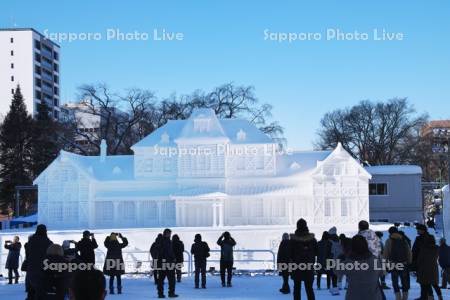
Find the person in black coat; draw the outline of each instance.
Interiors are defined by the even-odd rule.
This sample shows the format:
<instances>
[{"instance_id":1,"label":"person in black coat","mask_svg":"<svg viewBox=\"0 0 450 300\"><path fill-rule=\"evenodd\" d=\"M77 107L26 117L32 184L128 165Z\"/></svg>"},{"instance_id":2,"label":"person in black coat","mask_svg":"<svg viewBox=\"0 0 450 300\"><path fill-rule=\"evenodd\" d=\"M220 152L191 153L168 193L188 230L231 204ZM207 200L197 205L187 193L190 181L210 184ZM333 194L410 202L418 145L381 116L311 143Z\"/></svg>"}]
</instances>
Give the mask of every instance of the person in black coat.
<instances>
[{"instance_id":1,"label":"person in black coat","mask_svg":"<svg viewBox=\"0 0 450 300\"><path fill-rule=\"evenodd\" d=\"M67 269L62 269L60 270L49 267L50 268L46 268L46 266L59 265L61 266L70 263L64 256L64 250L59 244L53 244L48 247L46 256L44 260L43 269L44 269L45 281L46 299L64 300L67 293L68 293L69 281L69 275Z\"/></svg>"},{"instance_id":2,"label":"person in black coat","mask_svg":"<svg viewBox=\"0 0 450 300\"><path fill-rule=\"evenodd\" d=\"M309 232L306 221L303 218L297 221L297 230L290 236L289 251L290 261L298 266L303 268L296 268L292 273L292 278L294 282L293 295L295 300L300 300L301 286L301 282L304 282L306 292L308 300L314 300L315 297L313 289L314 273L314 268L310 267L315 263L318 250L317 242L313 234Z\"/></svg>"},{"instance_id":3,"label":"person in black coat","mask_svg":"<svg viewBox=\"0 0 450 300\"><path fill-rule=\"evenodd\" d=\"M440 239L439 253L439 257L438 261L440 266L442 270L442 283L441 288L445 289L447 288L447 284L450 283L450 246L446 245L446 240L443 238Z\"/></svg>"},{"instance_id":4,"label":"person in black coat","mask_svg":"<svg viewBox=\"0 0 450 300\"><path fill-rule=\"evenodd\" d=\"M175 294L175 279L176 259L171 238L171 233L172 233L170 229L166 229L163 231L163 235L161 239L158 243L155 252L156 257L157 257L158 279L157 289L159 298L165 298L164 291L164 281L167 276L168 282L168 295L171 299L179 296Z\"/></svg>"},{"instance_id":5,"label":"person in black coat","mask_svg":"<svg viewBox=\"0 0 450 300\"><path fill-rule=\"evenodd\" d=\"M14 274L15 284L17 284L19 279L19 272L18 274L19 263L20 251L22 246L19 240L19 236L15 236L13 241L5 241L4 248L8 250L8 254L5 266L6 269L8 269L8 284L12 284L13 280L13 272Z\"/></svg>"},{"instance_id":6,"label":"person in black coat","mask_svg":"<svg viewBox=\"0 0 450 300\"><path fill-rule=\"evenodd\" d=\"M150 248L150 254L152 258L152 267L153 271L154 283L156 286L158 283L158 273L157 269L158 269L157 263L159 252L158 254L160 243L163 237L162 233L158 234L155 240L152 244Z\"/></svg>"},{"instance_id":7,"label":"person in black coat","mask_svg":"<svg viewBox=\"0 0 450 300\"><path fill-rule=\"evenodd\" d=\"M326 279L327 289L330 289L331 285L331 270L327 270L327 261L333 258L332 251L331 252L332 245L329 239L329 235L327 231L323 231L322 238L318 243L318 247L317 262L320 266L320 270L317 271L317 288L320 289L321 287L321 278L323 274L326 274Z\"/></svg>"},{"instance_id":8,"label":"person in black coat","mask_svg":"<svg viewBox=\"0 0 450 300\"><path fill-rule=\"evenodd\" d=\"M174 234L172 238L173 250L174 252L177 265L176 272L176 276L177 282L181 282L182 273L182 269L181 267L184 261L184 243L182 242L177 234Z\"/></svg>"},{"instance_id":9,"label":"person in black coat","mask_svg":"<svg viewBox=\"0 0 450 300\"><path fill-rule=\"evenodd\" d=\"M104 274L110 276L109 281L109 286L110 294L114 294L114 278L118 279L117 280L117 288L118 294L122 293L121 275L125 274L125 266L122 254L122 249L128 245L128 240L120 233L111 233L111 235L106 237L103 245L107 248L107 252L106 256L103 270ZM119 237L123 241L119 243Z\"/></svg>"},{"instance_id":10,"label":"person in black coat","mask_svg":"<svg viewBox=\"0 0 450 300\"><path fill-rule=\"evenodd\" d=\"M95 251L98 247L98 245L95 238L93 233L92 235L88 230L83 232L83 237L76 245L76 250L79 254L79 258L83 263L95 265Z\"/></svg>"},{"instance_id":11,"label":"person in black coat","mask_svg":"<svg viewBox=\"0 0 450 300\"><path fill-rule=\"evenodd\" d=\"M29 295L33 297L32 299L45 299L45 274L43 268L42 269L43 262L47 254L47 250L49 246L53 244L51 240L47 237L47 229L45 225L39 224L36 229L36 232L30 238L25 247L27 264L27 273L28 289Z\"/></svg>"},{"instance_id":12,"label":"person in black coat","mask_svg":"<svg viewBox=\"0 0 450 300\"><path fill-rule=\"evenodd\" d=\"M232 273L234 260L233 255L233 248L236 244L235 240L231 236L231 234L227 231L222 234L219 238L217 244L221 247L220 270L222 286L231 287ZM227 281L225 286L225 272L227 275Z\"/></svg>"},{"instance_id":13,"label":"person in black coat","mask_svg":"<svg viewBox=\"0 0 450 300\"><path fill-rule=\"evenodd\" d=\"M289 281L289 275L290 275L289 271L287 267L289 262L289 234L287 233L282 234L282 239L279 245L278 251L277 254L277 266L279 271L279 275L282 277L283 281L282 287L279 291L284 294L289 294L290 292Z\"/></svg>"},{"instance_id":14,"label":"person in black coat","mask_svg":"<svg viewBox=\"0 0 450 300\"><path fill-rule=\"evenodd\" d=\"M202 288L206 288L206 273L207 259L210 255L210 249L207 243L203 241L200 234L196 234L195 237L194 242L191 247L191 253L194 257L195 271L195 288L199 288L199 276L201 272Z\"/></svg>"}]
</instances>

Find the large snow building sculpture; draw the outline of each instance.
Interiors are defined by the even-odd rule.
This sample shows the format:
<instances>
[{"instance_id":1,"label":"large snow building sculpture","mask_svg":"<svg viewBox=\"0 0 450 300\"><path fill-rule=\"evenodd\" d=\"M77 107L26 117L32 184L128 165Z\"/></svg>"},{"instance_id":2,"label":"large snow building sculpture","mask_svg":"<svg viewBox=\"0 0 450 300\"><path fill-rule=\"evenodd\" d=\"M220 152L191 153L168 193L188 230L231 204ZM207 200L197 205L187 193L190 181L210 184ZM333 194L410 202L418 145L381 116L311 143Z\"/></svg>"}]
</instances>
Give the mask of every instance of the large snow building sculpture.
<instances>
[{"instance_id":1,"label":"large snow building sculpture","mask_svg":"<svg viewBox=\"0 0 450 300\"><path fill-rule=\"evenodd\" d=\"M368 184L371 175L339 145L333 151L289 152L280 153L276 143L246 120L234 119L218 119L212 109L197 109L188 120L170 121L133 146L134 155L122 156L107 156L104 148L99 156L84 156L62 151L59 156L35 181L38 186L38 221L54 228L80 228L194 226L273 225L292 225L301 216L311 224L323 225L354 224L361 219L369 219Z\"/></svg>"}]
</instances>

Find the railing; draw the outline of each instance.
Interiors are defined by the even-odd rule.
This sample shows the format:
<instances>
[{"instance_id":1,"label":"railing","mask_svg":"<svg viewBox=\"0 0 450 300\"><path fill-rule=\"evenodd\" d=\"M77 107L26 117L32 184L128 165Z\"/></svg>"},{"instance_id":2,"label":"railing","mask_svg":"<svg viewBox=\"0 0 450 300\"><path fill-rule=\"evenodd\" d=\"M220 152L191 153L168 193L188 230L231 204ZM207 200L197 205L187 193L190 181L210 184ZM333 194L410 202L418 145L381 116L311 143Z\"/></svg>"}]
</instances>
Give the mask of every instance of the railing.
<instances>
[{"instance_id":1,"label":"railing","mask_svg":"<svg viewBox=\"0 0 450 300\"><path fill-rule=\"evenodd\" d=\"M135 250L125 250L122 252L127 274L152 274L152 259L149 251ZM239 257L234 259L234 263L247 263L266 264L271 267L264 269L269 269L276 272L276 256L274 252L270 250L253 249L245 250L241 250L234 250L234 254ZM188 251L184 251L185 261L185 265L187 268L186 272L189 276L193 274L194 270L194 260L192 256ZM95 250L96 256L96 267L101 270L105 260L106 254L103 250ZM4 269L3 265L9 252L5 251L0 254L0 268ZM257 253L264 254L269 254L270 258L266 259L257 258L255 259L250 257ZM207 263L218 264L220 259L209 258ZM249 254L250 258L239 258L240 254ZM23 256L20 254L19 261L19 270L23 260ZM220 254L220 250L209 250L213 254Z\"/></svg>"}]
</instances>

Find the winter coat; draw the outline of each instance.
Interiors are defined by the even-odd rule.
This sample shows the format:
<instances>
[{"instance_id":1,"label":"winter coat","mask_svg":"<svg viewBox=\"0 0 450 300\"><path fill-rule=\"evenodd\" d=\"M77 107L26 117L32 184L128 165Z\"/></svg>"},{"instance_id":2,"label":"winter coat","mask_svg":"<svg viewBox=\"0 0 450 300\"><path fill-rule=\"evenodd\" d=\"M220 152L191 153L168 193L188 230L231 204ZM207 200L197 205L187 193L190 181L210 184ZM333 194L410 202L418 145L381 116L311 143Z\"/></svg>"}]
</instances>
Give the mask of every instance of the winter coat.
<instances>
[{"instance_id":1,"label":"winter coat","mask_svg":"<svg viewBox=\"0 0 450 300\"><path fill-rule=\"evenodd\" d=\"M314 236L315 235L306 231L301 231L297 230L295 234L291 234L289 244L289 255L290 261L300 266L300 264L315 264L316 258L318 251L317 241ZM295 280L300 280L311 279L311 276L314 276L314 268L305 268L308 270L300 270L297 267L292 273L292 278Z\"/></svg>"},{"instance_id":2,"label":"winter coat","mask_svg":"<svg viewBox=\"0 0 450 300\"><path fill-rule=\"evenodd\" d=\"M433 236L427 235L419 252L416 263L417 269L417 282L421 284L428 284L437 285L439 280L437 258L438 260L438 246L436 245Z\"/></svg>"},{"instance_id":3,"label":"winter coat","mask_svg":"<svg viewBox=\"0 0 450 300\"><path fill-rule=\"evenodd\" d=\"M19 267L19 261L21 246L22 246L20 242L15 243L5 244L5 249L9 250L5 266L6 269L18 269Z\"/></svg>"},{"instance_id":4,"label":"winter coat","mask_svg":"<svg viewBox=\"0 0 450 300\"><path fill-rule=\"evenodd\" d=\"M366 230L360 231L358 234L364 237L367 241L370 252L377 258L381 257L382 252L381 247L380 240L379 238L373 230L368 229Z\"/></svg>"},{"instance_id":5,"label":"winter coat","mask_svg":"<svg viewBox=\"0 0 450 300\"><path fill-rule=\"evenodd\" d=\"M89 239L91 238L83 238L77 243L76 248L77 252L79 252L79 258L82 262L87 263L95 264L95 249L98 248L98 245L95 239L96 238Z\"/></svg>"},{"instance_id":6,"label":"winter coat","mask_svg":"<svg viewBox=\"0 0 450 300\"><path fill-rule=\"evenodd\" d=\"M401 234L397 233L393 233L387 240L384 247L383 256L386 259L390 261L400 263L404 263L408 265L412 262L412 254L411 249L408 243ZM406 259L403 261L397 261L396 256L401 253ZM405 254L400 252L405 251Z\"/></svg>"},{"instance_id":7,"label":"winter coat","mask_svg":"<svg viewBox=\"0 0 450 300\"><path fill-rule=\"evenodd\" d=\"M348 282L348 287L345 298L347 300L382 300L382 292L380 288L379 282L379 278L382 274L382 272L375 269L375 257L373 256L363 258L355 259L349 259L344 261L344 263L355 263L355 262L368 264L369 268L366 270L336 270L337 275L340 276L345 275Z\"/></svg>"},{"instance_id":8,"label":"winter coat","mask_svg":"<svg viewBox=\"0 0 450 300\"><path fill-rule=\"evenodd\" d=\"M449 246L445 244L439 246L439 265L440 265L442 269L449 268L450 266L450 246Z\"/></svg>"},{"instance_id":9,"label":"winter coat","mask_svg":"<svg viewBox=\"0 0 450 300\"><path fill-rule=\"evenodd\" d=\"M44 272L45 278L45 291L50 292L57 294L51 299L60 300L64 300L65 293L67 294L70 281L69 276L70 275L67 270L55 270L51 268L47 268ZM54 264L67 264L68 262L64 257L60 256L54 256L50 255L45 258L47 265Z\"/></svg>"},{"instance_id":10,"label":"winter coat","mask_svg":"<svg viewBox=\"0 0 450 300\"><path fill-rule=\"evenodd\" d=\"M48 247L53 244L51 240L45 235L41 235L33 234L29 239L25 247L27 264L27 278L30 285L35 287L39 286L43 283L44 277L44 273L42 268L43 262L45 258Z\"/></svg>"},{"instance_id":11,"label":"winter coat","mask_svg":"<svg viewBox=\"0 0 450 300\"><path fill-rule=\"evenodd\" d=\"M327 264L327 260L331 259L333 258L332 249L332 243L328 239L326 240L321 240L318 242L318 246L317 263L321 265L322 269L325 269Z\"/></svg>"},{"instance_id":12,"label":"winter coat","mask_svg":"<svg viewBox=\"0 0 450 300\"><path fill-rule=\"evenodd\" d=\"M173 247L173 249L175 257L177 263L181 263L184 262L184 244L182 241L178 240L174 240L172 241Z\"/></svg>"},{"instance_id":13,"label":"winter coat","mask_svg":"<svg viewBox=\"0 0 450 300\"><path fill-rule=\"evenodd\" d=\"M128 245L128 240L124 237L122 237L122 244L117 240L111 240L109 236L104 240L104 245L107 249L107 252L104 265L103 271L105 275L112 276L121 275L125 273L125 266L122 254L122 249Z\"/></svg>"},{"instance_id":14,"label":"winter coat","mask_svg":"<svg viewBox=\"0 0 450 300\"><path fill-rule=\"evenodd\" d=\"M427 241L431 236L427 233L426 233L422 235L418 235L415 240L412 249L412 264L413 270L416 270L417 268L418 262L418 258L421 251L424 247Z\"/></svg>"},{"instance_id":15,"label":"winter coat","mask_svg":"<svg viewBox=\"0 0 450 300\"><path fill-rule=\"evenodd\" d=\"M289 258L290 260L289 253L289 240L282 240L279 245L278 251L277 254L277 262L278 264L283 263L289 263Z\"/></svg>"},{"instance_id":16,"label":"winter coat","mask_svg":"<svg viewBox=\"0 0 450 300\"><path fill-rule=\"evenodd\" d=\"M217 243L221 248L221 254L220 261L223 262L233 262L234 260L233 252L233 248L236 244L235 240L231 237L229 239L225 239L222 237L218 239Z\"/></svg>"},{"instance_id":17,"label":"winter coat","mask_svg":"<svg viewBox=\"0 0 450 300\"><path fill-rule=\"evenodd\" d=\"M197 241L191 245L191 253L194 257L194 260L197 261L206 261L207 257L209 257L209 255L210 249L207 243L203 241Z\"/></svg>"},{"instance_id":18,"label":"winter coat","mask_svg":"<svg viewBox=\"0 0 450 300\"><path fill-rule=\"evenodd\" d=\"M157 242L152 245L151 253L153 258L157 260L157 266L161 268L163 263L175 263L176 261L175 253L173 247L173 242L167 237L163 237Z\"/></svg>"},{"instance_id":19,"label":"winter coat","mask_svg":"<svg viewBox=\"0 0 450 300\"><path fill-rule=\"evenodd\" d=\"M330 239L331 247L331 258L336 259L340 259L342 256L344 252L341 244L339 240L337 239Z\"/></svg>"}]
</instances>

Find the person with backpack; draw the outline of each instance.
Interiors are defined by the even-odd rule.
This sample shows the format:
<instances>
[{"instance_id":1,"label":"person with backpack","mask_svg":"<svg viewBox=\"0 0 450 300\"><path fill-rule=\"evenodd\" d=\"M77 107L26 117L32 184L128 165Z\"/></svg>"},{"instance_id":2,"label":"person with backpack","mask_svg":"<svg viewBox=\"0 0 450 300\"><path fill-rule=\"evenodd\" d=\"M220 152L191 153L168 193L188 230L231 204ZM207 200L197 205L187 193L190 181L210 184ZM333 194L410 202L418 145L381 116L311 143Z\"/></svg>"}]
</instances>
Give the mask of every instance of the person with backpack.
<instances>
[{"instance_id":1,"label":"person with backpack","mask_svg":"<svg viewBox=\"0 0 450 300\"><path fill-rule=\"evenodd\" d=\"M294 234L291 234L289 244L289 255L290 261L298 266L292 273L291 275L294 282L293 293L293 300L301 300L301 283L304 282L304 284L308 300L314 300L315 296L313 288L314 274L314 268L308 266L315 264L318 251L317 241L312 233L310 233L307 226L307 222L303 219L299 219L297 222L297 228Z\"/></svg>"},{"instance_id":2,"label":"person with backpack","mask_svg":"<svg viewBox=\"0 0 450 300\"><path fill-rule=\"evenodd\" d=\"M199 277L201 273L201 286L204 290L206 287L206 277L207 259L210 255L210 248L206 242L202 241L202 236L199 234L195 234L194 242L191 247L191 253L194 257L195 273L195 288L198 289L199 287Z\"/></svg>"},{"instance_id":3,"label":"person with backpack","mask_svg":"<svg viewBox=\"0 0 450 300\"><path fill-rule=\"evenodd\" d=\"M232 274L234 258L233 257L233 248L236 244L235 240L232 238L230 232L226 231L218 238L217 244L221 247L220 268L222 287L231 287ZM227 280L225 285L225 273L227 273Z\"/></svg>"},{"instance_id":4,"label":"person with backpack","mask_svg":"<svg viewBox=\"0 0 450 300\"><path fill-rule=\"evenodd\" d=\"M320 268L317 272L317 289L321 289L321 278L323 274L326 274L326 279L327 289L330 289L331 285L331 274L330 270L327 270L327 261L332 258L331 247L331 243L329 239L329 235L327 231L323 231L322 238L318 243L318 249L317 262L320 266Z\"/></svg>"},{"instance_id":5,"label":"person with backpack","mask_svg":"<svg viewBox=\"0 0 450 300\"><path fill-rule=\"evenodd\" d=\"M446 240L443 238L440 239L439 253L439 257L438 261L440 266L442 270L442 283L441 287L442 289L446 289L447 288L447 284L450 283L450 246L446 245Z\"/></svg>"},{"instance_id":6,"label":"person with backpack","mask_svg":"<svg viewBox=\"0 0 450 300\"><path fill-rule=\"evenodd\" d=\"M172 237L173 250L174 252L177 265L176 272L176 278L177 282L181 282L182 274L182 269L181 267L184 262L184 252L185 248L184 247L184 243L182 242L177 234L174 234Z\"/></svg>"},{"instance_id":7,"label":"person with backpack","mask_svg":"<svg viewBox=\"0 0 450 300\"><path fill-rule=\"evenodd\" d=\"M389 228L389 238L386 242L384 247L383 256L388 262L396 263L397 267L391 271L391 277L393 289L395 294L396 300L407 300L410 286L410 282L408 274L409 273L408 266L412 260L412 254L411 249L408 243L398 231L397 227L393 226ZM402 287L402 291L400 291L399 284L399 279Z\"/></svg>"},{"instance_id":8,"label":"person with backpack","mask_svg":"<svg viewBox=\"0 0 450 300\"><path fill-rule=\"evenodd\" d=\"M289 276L290 274L287 265L289 262L289 234L285 232L282 236L282 239L279 246L277 254L277 265L279 270L280 270L279 274L282 278L283 282L281 289L279 291L283 294L289 294L290 292L289 281Z\"/></svg>"},{"instance_id":9,"label":"person with backpack","mask_svg":"<svg viewBox=\"0 0 450 300\"><path fill-rule=\"evenodd\" d=\"M331 244L331 259L335 261L340 260L343 254L343 249L338 236L336 227L332 227L328 232L329 238L329 240ZM335 271L336 270L330 269L330 273L331 281L332 288L329 290L332 295L336 296L340 294L338 284L341 285L341 281L338 282L338 277Z\"/></svg>"}]
</instances>

